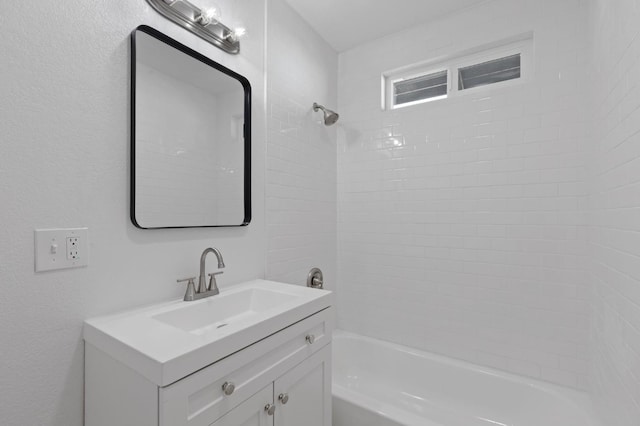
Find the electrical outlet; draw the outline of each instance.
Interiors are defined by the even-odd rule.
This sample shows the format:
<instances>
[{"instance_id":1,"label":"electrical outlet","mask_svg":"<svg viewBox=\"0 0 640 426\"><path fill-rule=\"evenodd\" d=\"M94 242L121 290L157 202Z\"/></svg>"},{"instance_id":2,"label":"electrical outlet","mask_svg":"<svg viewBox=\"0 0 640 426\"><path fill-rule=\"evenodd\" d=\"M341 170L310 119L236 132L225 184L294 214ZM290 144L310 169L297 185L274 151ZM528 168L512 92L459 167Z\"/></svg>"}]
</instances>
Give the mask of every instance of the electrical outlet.
<instances>
[{"instance_id":1,"label":"electrical outlet","mask_svg":"<svg viewBox=\"0 0 640 426\"><path fill-rule=\"evenodd\" d=\"M69 229L41 229L35 230L35 268L36 272L60 269L82 267L88 265L88 228L71 228Z\"/></svg>"},{"instance_id":2,"label":"electrical outlet","mask_svg":"<svg viewBox=\"0 0 640 426\"><path fill-rule=\"evenodd\" d=\"M80 241L79 237L67 237L66 240L67 252L66 250L67 260L74 261L80 259L80 252L79 247L80 245Z\"/></svg>"}]
</instances>

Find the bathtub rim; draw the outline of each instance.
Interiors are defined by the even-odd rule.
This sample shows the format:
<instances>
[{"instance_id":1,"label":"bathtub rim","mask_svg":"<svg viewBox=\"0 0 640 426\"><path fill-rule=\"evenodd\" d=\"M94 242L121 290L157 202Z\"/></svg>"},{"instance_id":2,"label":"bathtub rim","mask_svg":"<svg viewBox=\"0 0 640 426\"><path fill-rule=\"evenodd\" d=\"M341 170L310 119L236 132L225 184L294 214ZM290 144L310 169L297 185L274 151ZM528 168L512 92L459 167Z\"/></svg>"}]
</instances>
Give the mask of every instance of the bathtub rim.
<instances>
[{"instance_id":1,"label":"bathtub rim","mask_svg":"<svg viewBox=\"0 0 640 426\"><path fill-rule=\"evenodd\" d=\"M347 339L361 340L393 350L402 352L420 358L488 376L544 392L569 403L585 413L589 421L588 426L602 426L587 392L538 379L512 373L454 358L371 337L340 329L334 329L333 333L334 347L336 346L336 340ZM359 406L370 409L366 404L366 398L359 397L358 392L352 391L334 382L332 387L334 396L347 400ZM389 417L384 411L379 414ZM374 413L379 411L373 409Z\"/></svg>"}]
</instances>

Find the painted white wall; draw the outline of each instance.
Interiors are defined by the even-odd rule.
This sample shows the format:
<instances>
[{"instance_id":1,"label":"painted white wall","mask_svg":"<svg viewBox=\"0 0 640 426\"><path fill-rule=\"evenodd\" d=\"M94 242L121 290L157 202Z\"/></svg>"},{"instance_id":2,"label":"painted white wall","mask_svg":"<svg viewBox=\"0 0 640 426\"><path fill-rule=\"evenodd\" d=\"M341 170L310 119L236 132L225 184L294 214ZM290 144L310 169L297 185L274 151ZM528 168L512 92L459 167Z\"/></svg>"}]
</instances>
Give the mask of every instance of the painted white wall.
<instances>
[{"instance_id":1,"label":"painted white wall","mask_svg":"<svg viewBox=\"0 0 640 426\"><path fill-rule=\"evenodd\" d=\"M336 213L336 127L324 127L322 112L312 112L313 101L335 110L337 102L337 54L282 0L269 0L267 40L268 113L266 204L268 246L267 253L267 277L282 282L305 285L308 272L314 266L322 269L327 289L334 290L336 286Z\"/></svg>"},{"instance_id":2,"label":"painted white wall","mask_svg":"<svg viewBox=\"0 0 640 426\"><path fill-rule=\"evenodd\" d=\"M338 134L338 162L339 326L345 329L577 388L587 387L589 316L588 278L586 270L586 110L585 106L586 8L580 0L494 0L426 25L419 26L342 53L339 59L339 110L343 114ZM400 67L453 54L530 31L534 32L534 77L524 84L501 88L487 88L451 99L390 111L380 111L381 73Z\"/></svg>"},{"instance_id":3,"label":"painted white wall","mask_svg":"<svg viewBox=\"0 0 640 426\"><path fill-rule=\"evenodd\" d=\"M594 74L592 91L594 111L592 133L594 138L590 205L591 209L590 262L594 285L594 314L592 332L592 358L591 368L594 399L607 425L636 426L640 421L640 268L640 201L638 197L640 177L640 30L640 7L639 2L592 0L590 6L590 50Z\"/></svg>"},{"instance_id":4,"label":"painted white wall","mask_svg":"<svg viewBox=\"0 0 640 426\"><path fill-rule=\"evenodd\" d=\"M219 0L226 22L244 24L249 31L239 56L228 55L159 16L145 1L127 2L70 0L63 2L40 2L37 7L25 2L3 3L0 24L3 35L0 39L0 135L0 280L1 285L0 310L0 423L7 426L82 425L83 392L83 347L81 337L83 319L145 304L181 297L184 291L174 280L197 274L199 255L208 246L220 247L228 267L219 282L221 287L265 275L264 183L264 2L260 0ZM129 33L141 23L150 25L249 78L253 86L253 222L244 228L139 231L129 221ZM38 228L89 226L91 257L87 268L34 274L33 229Z\"/></svg>"}]
</instances>

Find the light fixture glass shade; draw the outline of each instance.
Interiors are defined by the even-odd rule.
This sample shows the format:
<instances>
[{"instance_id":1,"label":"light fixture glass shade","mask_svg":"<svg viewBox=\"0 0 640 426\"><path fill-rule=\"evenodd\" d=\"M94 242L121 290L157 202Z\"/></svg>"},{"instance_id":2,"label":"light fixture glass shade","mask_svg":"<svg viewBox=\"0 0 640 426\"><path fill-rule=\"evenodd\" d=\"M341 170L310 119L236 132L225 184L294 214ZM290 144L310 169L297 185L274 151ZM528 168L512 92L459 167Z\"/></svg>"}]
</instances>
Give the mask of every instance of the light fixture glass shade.
<instances>
[{"instance_id":1,"label":"light fixture glass shade","mask_svg":"<svg viewBox=\"0 0 640 426\"><path fill-rule=\"evenodd\" d=\"M200 8L200 15L197 19L199 20L202 25L206 25L215 24L219 22L222 16L221 10L219 6L213 2L204 0L200 0L196 5Z\"/></svg>"},{"instance_id":2,"label":"light fixture glass shade","mask_svg":"<svg viewBox=\"0 0 640 426\"><path fill-rule=\"evenodd\" d=\"M227 37L229 40L234 41L234 42L239 40L246 35L246 29L243 27L236 27L232 32L231 31Z\"/></svg>"}]
</instances>

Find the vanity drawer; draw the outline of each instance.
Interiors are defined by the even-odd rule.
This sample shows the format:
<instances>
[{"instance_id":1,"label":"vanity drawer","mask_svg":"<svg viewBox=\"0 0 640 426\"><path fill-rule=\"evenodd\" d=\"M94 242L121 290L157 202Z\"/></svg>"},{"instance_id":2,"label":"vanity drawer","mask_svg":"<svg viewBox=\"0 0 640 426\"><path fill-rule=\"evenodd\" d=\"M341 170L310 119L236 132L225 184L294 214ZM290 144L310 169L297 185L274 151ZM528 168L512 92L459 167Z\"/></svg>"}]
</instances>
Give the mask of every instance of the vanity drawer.
<instances>
[{"instance_id":1,"label":"vanity drawer","mask_svg":"<svg viewBox=\"0 0 640 426\"><path fill-rule=\"evenodd\" d=\"M207 426L272 382L278 377L330 342L333 325L333 312L331 308L327 308L231 355L175 383L159 389L160 418L159 425L164 426ZM235 389L228 395L222 390L225 383L232 384Z\"/></svg>"}]
</instances>

